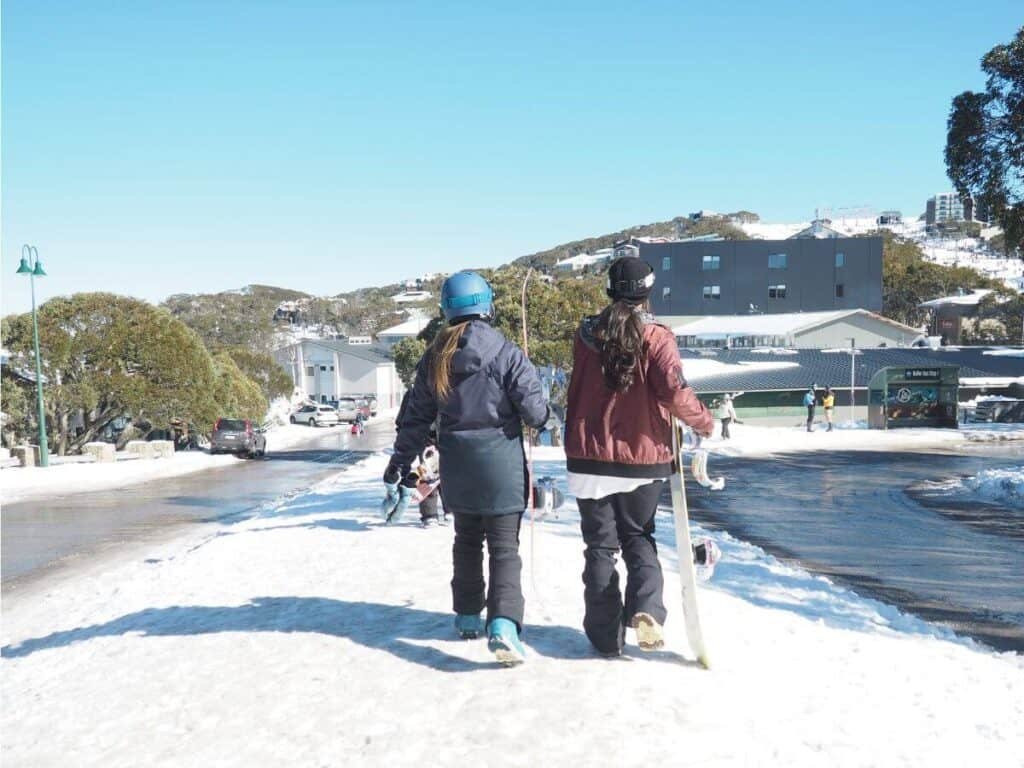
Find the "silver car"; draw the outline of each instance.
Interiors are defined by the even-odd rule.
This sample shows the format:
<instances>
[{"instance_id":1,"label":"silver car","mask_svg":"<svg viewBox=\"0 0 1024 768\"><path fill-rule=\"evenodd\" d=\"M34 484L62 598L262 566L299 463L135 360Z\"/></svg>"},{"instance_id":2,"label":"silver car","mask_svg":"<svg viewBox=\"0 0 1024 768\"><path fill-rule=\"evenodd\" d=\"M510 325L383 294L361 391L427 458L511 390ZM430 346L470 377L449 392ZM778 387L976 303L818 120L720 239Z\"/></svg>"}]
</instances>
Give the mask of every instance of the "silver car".
<instances>
[{"instance_id":1,"label":"silver car","mask_svg":"<svg viewBox=\"0 0 1024 768\"><path fill-rule=\"evenodd\" d=\"M328 405L320 405L308 404L300 408L291 415L290 420L292 424L302 423L307 424L312 427L319 426L331 426L339 424L341 420L337 410Z\"/></svg>"}]
</instances>

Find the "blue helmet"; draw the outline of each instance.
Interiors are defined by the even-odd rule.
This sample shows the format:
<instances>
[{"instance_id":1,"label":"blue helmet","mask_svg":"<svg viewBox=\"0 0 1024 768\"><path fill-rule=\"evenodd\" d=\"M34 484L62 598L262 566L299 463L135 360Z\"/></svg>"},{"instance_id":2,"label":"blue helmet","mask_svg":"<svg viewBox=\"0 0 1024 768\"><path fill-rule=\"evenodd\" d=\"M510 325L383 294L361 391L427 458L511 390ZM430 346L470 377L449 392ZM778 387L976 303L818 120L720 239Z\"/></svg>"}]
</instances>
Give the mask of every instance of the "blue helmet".
<instances>
[{"instance_id":1,"label":"blue helmet","mask_svg":"<svg viewBox=\"0 0 1024 768\"><path fill-rule=\"evenodd\" d=\"M446 320L450 323L460 318L471 316L480 316L490 320L493 316L493 292L487 281L477 273L469 271L463 271L450 276L442 285L440 305Z\"/></svg>"}]
</instances>

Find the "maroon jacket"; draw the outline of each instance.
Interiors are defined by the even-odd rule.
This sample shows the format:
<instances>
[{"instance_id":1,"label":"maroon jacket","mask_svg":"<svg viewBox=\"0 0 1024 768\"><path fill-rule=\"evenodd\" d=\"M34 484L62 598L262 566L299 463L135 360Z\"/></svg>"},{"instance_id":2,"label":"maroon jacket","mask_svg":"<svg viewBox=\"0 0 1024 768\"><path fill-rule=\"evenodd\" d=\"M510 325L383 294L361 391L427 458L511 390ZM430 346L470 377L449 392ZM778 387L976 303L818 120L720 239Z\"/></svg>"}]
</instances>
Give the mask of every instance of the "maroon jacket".
<instances>
[{"instance_id":1,"label":"maroon jacket","mask_svg":"<svg viewBox=\"0 0 1024 768\"><path fill-rule=\"evenodd\" d=\"M685 381L676 340L670 329L645 316L644 339L645 359L632 386L624 392L611 391L604 382L598 345L592 334L598 318L586 317L576 335L574 346L574 364L568 394L565 447L568 471L572 472L621 477L654 478L667 477L672 471L670 413L703 435L710 435L714 418Z\"/></svg>"}]
</instances>

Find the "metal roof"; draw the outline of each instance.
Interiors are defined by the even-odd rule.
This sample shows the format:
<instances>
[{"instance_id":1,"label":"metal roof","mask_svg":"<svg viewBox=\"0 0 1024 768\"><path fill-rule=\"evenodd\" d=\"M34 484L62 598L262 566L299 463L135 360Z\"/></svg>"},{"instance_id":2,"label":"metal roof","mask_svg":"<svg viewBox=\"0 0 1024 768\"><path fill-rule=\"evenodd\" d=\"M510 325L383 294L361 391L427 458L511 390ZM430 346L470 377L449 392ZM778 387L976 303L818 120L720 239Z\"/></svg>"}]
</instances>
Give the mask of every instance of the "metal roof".
<instances>
[{"instance_id":1,"label":"metal roof","mask_svg":"<svg viewBox=\"0 0 1024 768\"><path fill-rule=\"evenodd\" d=\"M346 341L315 339L303 339L300 343L317 345L338 353L351 355L360 359L379 364L392 362L393 359L386 348L377 345L361 344L351 344Z\"/></svg>"},{"instance_id":2,"label":"metal roof","mask_svg":"<svg viewBox=\"0 0 1024 768\"><path fill-rule=\"evenodd\" d=\"M785 350L779 353L756 352L750 349L692 350L681 350L684 375L697 393L714 393L728 391L760 391L803 390L812 384L843 389L849 389L851 374L850 354L845 350L827 351L815 349ZM1024 357L984 354L993 348L977 347L945 347L933 350L926 348L873 348L857 349L855 357L855 387L864 389L875 372L884 367L959 365L961 378L1024 378ZM734 371L713 372L708 375L687 375L687 361L709 357L721 364L735 367ZM757 366L769 362L798 364L791 366Z\"/></svg>"}]
</instances>

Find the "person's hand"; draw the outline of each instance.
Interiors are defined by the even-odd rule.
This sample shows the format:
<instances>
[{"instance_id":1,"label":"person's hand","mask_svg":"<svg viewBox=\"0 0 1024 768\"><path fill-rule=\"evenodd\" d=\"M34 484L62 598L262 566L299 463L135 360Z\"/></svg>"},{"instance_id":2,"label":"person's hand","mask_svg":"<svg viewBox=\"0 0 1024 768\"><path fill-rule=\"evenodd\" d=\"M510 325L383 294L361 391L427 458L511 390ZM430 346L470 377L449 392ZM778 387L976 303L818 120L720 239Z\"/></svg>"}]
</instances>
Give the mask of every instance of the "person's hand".
<instances>
[{"instance_id":1,"label":"person's hand","mask_svg":"<svg viewBox=\"0 0 1024 768\"><path fill-rule=\"evenodd\" d=\"M559 430L564 426L565 416L564 409L557 405L549 404L547 418L541 429L554 432Z\"/></svg>"}]
</instances>

